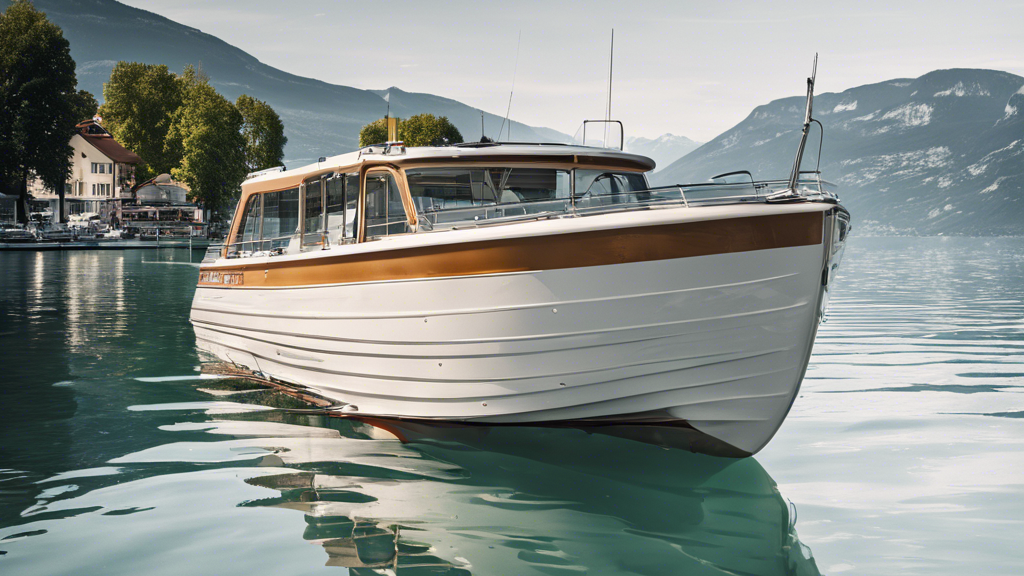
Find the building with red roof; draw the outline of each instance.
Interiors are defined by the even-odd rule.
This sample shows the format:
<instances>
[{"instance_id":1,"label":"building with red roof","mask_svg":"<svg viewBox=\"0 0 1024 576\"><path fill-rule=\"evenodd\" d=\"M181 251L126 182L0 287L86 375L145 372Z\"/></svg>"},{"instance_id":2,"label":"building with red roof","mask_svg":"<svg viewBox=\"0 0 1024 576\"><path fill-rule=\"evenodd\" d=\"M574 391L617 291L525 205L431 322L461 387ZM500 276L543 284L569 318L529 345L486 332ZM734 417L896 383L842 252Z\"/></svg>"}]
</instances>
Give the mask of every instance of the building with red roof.
<instances>
[{"instance_id":1,"label":"building with red roof","mask_svg":"<svg viewBox=\"0 0 1024 576\"><path fill-rule=\"evenodd\" d=\"M131 198L131 190L135 183L135 168L144 162L139 156L120 145L99 123L99 117L79 123L76 127L77 131L69 142L74 150L71 173L65 188L65 217L71 214L90 212L97 213L105 221L118 212L122 198ZM56 190L47 190L38 179L30 183L29 191L33 198L31 210L42 212L49 210L56 222L59 202Z\"/></svg>"}]
</instances>

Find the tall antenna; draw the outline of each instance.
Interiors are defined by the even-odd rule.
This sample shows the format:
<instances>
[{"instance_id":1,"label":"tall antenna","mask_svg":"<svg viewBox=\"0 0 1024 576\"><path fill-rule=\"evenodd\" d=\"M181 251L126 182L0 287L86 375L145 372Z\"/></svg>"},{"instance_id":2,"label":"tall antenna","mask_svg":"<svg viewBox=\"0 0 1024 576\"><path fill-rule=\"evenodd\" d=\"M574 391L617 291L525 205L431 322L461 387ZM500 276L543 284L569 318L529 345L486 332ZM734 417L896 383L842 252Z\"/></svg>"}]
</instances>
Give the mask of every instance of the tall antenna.
<instances>
[{"instance_id":1,"label":"tall antenna","mask_svg":"<svg viewBox=\"0 0 1024 576\"><path fill-rule=\"evenodd\" d=\"M613 69L614 47L614 28L611 31L611 38L609 64L609 73L608 98L606 112L604 136L604 147L607 147L607 143L608 127L610 123L611 117L612 85Z\"/></svg>"},{"instance_id":2,"label":"tall antenna","mask_svg":"<svg viewBox=\"0 0 1024 576\"><path fill-rule=\"evenodd\" d=\"M514 91L515 80L517 72L519 53L521 42L521 29L519 32L514 70L507 110L505 119L504 119L496 141L500 142L502 133L506 122L509 124L509 133L507 137L509 141L511 138L511 122L509 121L509 117L512 99Z\"/></svg>"},{"instance_id":3,"label":"tall antenna","mask_svg":"<svg viewBox=\"0 0 1024 576\"><path fill-rule=\"evenodd\" d=\"M481 140L482 142L485 135L484 120L484 113L481 109L480 111L481 121Z\"/></svg>"},{"instance_id":4,"label":"tall antenna","mask_svg":"<svg viewBox=\"0 0 1024 576\"><path fill-rule=\"evenodd\" d=\"M796 192L796 188L800 173L801 164L810 125L812 121L812 112L814 85L816 77L816 73L818 54L815 53L811 77L807 78L807 90L805 114L801 137L789 180L789 187L787 191L792 192Z\"/></svg>"}]
</instances>

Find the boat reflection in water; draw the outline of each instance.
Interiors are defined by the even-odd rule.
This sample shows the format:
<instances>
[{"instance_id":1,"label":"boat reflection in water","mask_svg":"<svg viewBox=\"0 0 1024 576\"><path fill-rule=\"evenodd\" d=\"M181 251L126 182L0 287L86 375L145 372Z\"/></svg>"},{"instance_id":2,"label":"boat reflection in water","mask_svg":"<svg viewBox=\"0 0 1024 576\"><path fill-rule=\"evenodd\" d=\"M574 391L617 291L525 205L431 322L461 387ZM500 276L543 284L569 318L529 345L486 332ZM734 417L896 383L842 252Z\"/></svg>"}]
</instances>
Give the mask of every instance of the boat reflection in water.
<instances>
[{"instance_id":1,"label":"boat reflection in water","mask_svg":"<svg viewBox=\"0 0 1024 576\"><path fill-rule=\"evenodd\" d=\"M352 422L352 432L367 439L319 437L306 439L290 447L268 442L275 452L263 457L262 466L302 468L252 477L246 483L279 491L277 496L245 502L246 507L279 507L303 512L307 524L303 537L324 546L328 566L348 566L351 574L643 574L686 573L819 574L809 549L799 542L795 529L795 509L782 498L773 480L753 458L738 460L711 457L568 429L417 426L385 421ZM381 465L400 472L404 479L374 469Z\"/></svg>"},{"instance_id":2,"label":"boat reflection in water","mask_svg":"<svg viewBox=\"0 0 1024 576\"><path fill-rule=\"evenodd\" d=\"M575 429L449 425L412 426L391 421L363 421L329 416L290 396L227 379L203 380L195 394L213 393L219 400L131 406L128 414L149 423L151 435L139 430L133 443L141 449L105 460L102 467L58 473L37 483L35 502L0 527L3 574L57 574L74 565L81 574L195 573L250 575L254 573L335 573L397 575L744 574L819 574L809 549L797 540L794 511L756 460L713 457Z\"/></svg>"}]
</instances>

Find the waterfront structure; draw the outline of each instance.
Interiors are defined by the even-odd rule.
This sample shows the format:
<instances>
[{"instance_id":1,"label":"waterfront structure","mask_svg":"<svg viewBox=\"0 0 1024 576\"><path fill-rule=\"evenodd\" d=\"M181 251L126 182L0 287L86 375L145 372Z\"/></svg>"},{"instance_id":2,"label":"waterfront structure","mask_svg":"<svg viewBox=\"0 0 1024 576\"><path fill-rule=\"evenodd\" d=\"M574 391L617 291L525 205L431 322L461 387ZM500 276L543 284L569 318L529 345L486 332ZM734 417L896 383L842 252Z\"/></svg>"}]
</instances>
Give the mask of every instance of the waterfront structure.
<instances>
[{"instance_id":1,"label":"waterfront structure","mask_svg":"<svg viewBox=\"0 0 1024 576\"><path fill-rule=\"evenodd\" d=\"M99 119L95 118L78 124L70 142L73 151L71 172L65 187L65 212L60 219L66 219L69 215L86 212L98 213L103 221L107 221L119 212L121 200L130 196L130 192L135 183L135 168L143 161L138 155L124 148L99 123ZM56 221L59 210L59 197L57 191L46 189L39 178L29 181L29 193L32 197L31 206L33 212L50 212Z\"/></svg>"},{"instance_id":2,"label":"waterfront structure","mask_svg":"<svg viewBox=\"0 0 1024 576\"><path fill-rule=\"evenodd\" d=\"M139 228L139 234L145 237L160 235L164 237L189 236L205 236L207 225L204 220L204 210L188 199L190 189L187 184L174 180L169 174L162 174L154 178L140 184L132 189L130 198L125 198L121 208L121 221L124 226Z\"/></svg>"}]
</instances>

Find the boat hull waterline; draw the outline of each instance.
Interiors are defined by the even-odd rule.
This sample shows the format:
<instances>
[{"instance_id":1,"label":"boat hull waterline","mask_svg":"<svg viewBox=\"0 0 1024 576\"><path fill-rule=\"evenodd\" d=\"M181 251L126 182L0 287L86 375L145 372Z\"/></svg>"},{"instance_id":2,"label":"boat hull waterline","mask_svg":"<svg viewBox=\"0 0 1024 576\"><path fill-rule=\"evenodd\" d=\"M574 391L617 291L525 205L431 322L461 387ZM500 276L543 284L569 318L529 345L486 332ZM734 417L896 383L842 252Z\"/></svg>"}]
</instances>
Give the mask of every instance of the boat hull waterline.
<instances>
[{"instance_id":1,"label":"boat hull waterline","mask_svg":"<svg viewBox=\"0 0 1024 576\"><path fill-rule=\"evenodd\" d=\"M198 285L191 316L200 349L220 359L345 404L344 412L366 416L498 424L550 424L572 422L681 424L701 436L701 451L737 456L756 453L772 438L790 409L806 370L827 287L829 262L839 251L831 239L839 209L832 203L808 203L672 209L562 220L558 227L542 222L515 225L525 247L517 250L514 239L492 240L487 229L465 231L478 241L449 242L443 233L433 245L404 245L402 241L357 244L365 253L301 258L263 258L202 268L217 275Z\"/></svg>"}]
</instances>

